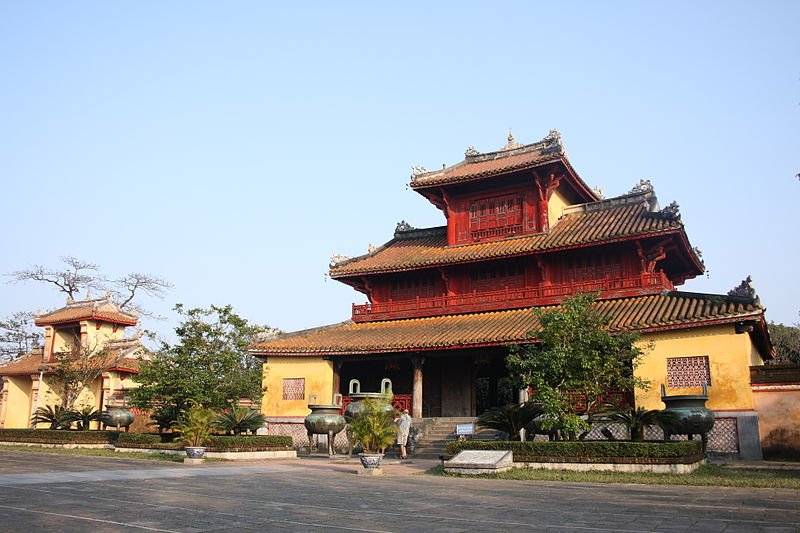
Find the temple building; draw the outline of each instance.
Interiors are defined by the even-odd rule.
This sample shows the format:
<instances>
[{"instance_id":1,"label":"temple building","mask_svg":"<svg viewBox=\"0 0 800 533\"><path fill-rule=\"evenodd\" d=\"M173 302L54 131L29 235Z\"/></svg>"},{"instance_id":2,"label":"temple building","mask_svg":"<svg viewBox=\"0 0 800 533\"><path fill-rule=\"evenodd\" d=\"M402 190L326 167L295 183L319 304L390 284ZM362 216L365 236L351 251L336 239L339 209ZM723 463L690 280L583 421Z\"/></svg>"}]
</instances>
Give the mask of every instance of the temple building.
<instances>
[{"instance_id":1,"label":"temple building","mask_svg":"<svg viewBox=\"0 0 800 533\"><path fill-rule=\"evenodd\" d=\"M761 365L773 355L762 307L752 290L729 296L678 291L676 287L705 272L699 250L691 246L676 203L661 208L651 184L644 180L623 196L608 198L587 186L569 162L559 132L553 131L540 142L520 146L511 135L503 149L483 154L469 146L462 162L436 171L415 168L409 185L443 213L445 226L417 229L402 221L389 241L359 257L333 256L329 275L366 296L366 303L353 305L350 321L287 334L251 346L251 352L265 360L266 394L261 408L271 422L271 432L292 433L308 412L308 403L346 403L353 392L378 392L391 387L398 407L409 408L415 420L430 417L474 417L489 408L521 400L526 392L514 389L504 360L511 344L532 342L529 333L538 327L532 308L557 306L567 295L597 293L599 310L611 320L612 330L636 330L651 348L635 372L652 383L648 390L637 390L630 400L648 409L661 408L660 385L665 385L670 394L697 393L704 384L708 389L708 405L717 418L710 449L747 458L760 457L758 422L749 376L751 366Z\"/></svg>"},{"instance_id":2,"label":"temple building","mask_svg":"<svg viewBox=\"0 0 800 533\"><path fill-rule=\"evenodd\" d=\"M100 412L107 407L124 405L128 389L136 386L133 378L138 372L140 360L149 356L140 342L141 333L126 339L125 328L137 325L138 316L121 309L108 297L79 301L68 300L64 307L36 316L35 324L44 328L44 345L34 349L32 353L0 367L1 386L0 391L0 428L31 428L31 419L37 408L62 403L53 371L59 366L59 357L63 354L73 354L83 357L98 357L99 376L81 390L75 402L76 409L91 406Z\"/></svg>"}]
</instances>

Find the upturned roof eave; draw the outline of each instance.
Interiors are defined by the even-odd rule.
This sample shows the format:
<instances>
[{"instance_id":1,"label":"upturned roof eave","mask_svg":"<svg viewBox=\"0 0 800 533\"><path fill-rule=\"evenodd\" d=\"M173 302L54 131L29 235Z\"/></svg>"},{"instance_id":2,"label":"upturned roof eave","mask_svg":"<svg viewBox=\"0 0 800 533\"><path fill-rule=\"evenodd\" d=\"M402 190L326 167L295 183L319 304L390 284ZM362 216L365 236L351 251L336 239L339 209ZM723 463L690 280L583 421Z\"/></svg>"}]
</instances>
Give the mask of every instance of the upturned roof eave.
<instances>
[{"instance_id":1,"label":"upturned roof eave","mask_svg":"<svg viewBox=\"0 0 800 533\"><path fill-rule=\"evenodd\" d=\"M377 275L411 271L457 264L472 264L500 258L511 258L528 256L572 250L600 245L610 244L634 240L642 238L657 237L675 234L682 234L682 239L688 247L688 242L683 227L679 226L661 230L640 232L628 235L601 239L572 244L532 250L528 250L511 253L501 253L473 259L460 259L436 261L399 267L357 270L339 274L331 270L328 275L333 279L343 281L350 278L356 278L366 275ZM347 264L351 264L359 259L367 258L369 254L351 259ZM470 246L475 246L475 243L453 247L446 246L442 248L449 249ZM695 265L700 265L698 275L702 274L704 270L701 265L695 261ZM688 255L694 258L694 254L690 252ZM395 240L394 239L385 245L387 246ZM522 236L518 238L524 238L530 236Z\"/></svg>"}]
</instances>

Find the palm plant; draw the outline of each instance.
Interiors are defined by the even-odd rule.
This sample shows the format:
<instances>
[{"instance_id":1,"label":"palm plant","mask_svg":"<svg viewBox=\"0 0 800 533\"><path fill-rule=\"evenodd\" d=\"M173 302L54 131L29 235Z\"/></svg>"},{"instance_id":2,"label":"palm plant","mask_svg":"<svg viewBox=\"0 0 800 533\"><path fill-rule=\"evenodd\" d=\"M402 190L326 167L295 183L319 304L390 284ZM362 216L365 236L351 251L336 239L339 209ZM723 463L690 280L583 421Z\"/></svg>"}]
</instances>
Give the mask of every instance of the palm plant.
<instances>
[{"instance_id":1,"label":"palm plant","mask_svg":"<svg viewBox=\"0 0 800 533\"><path fill-rule=\"evenodd\" d=\"M264 425L266 418L263 414L253 409L247 407L234 405L219 413L216 418L213 425L214 428L227 434L239 435L243 432L251 431L255 431Z\"/></svg>"},{"instance_id":2,"label":"palm plant","mask_svg":"<svg viewBox=\"0 0 800 533\"><path fill-rule=\"evenodd\" d=\"M668 427L675 422L678 418L674 412L659 410L648 410L642 407L633 408L633 406L619 407L610 404L606 406L607 410L599 415L607 420L622 423L628 428L631 440L639 442L644 440L644 432L646 427L651 426L658 426L662 428Z\"/></svg>"},{"instance_id":3,"label":"palm plant","mask_svg":"<svg viewBox=\"0 0 800 533\"><path fill-rule=\"evenodd\" d=\"M31 419L32 424L35 428L38 424L49 424L49 429L53 430L62 429L68 429L72 423L69 419L69 411L60 405L48 406L37 408Z\"/></svg>"},{"instance_id":4,"label":"palm plant","mask_svg":"<svg viewBox=\"0 0 800 533\"><path fill-rule=\"evenodd\" d=\"M532 402L528 402L520 406L516 404L508 405L489 409L478 417L477 426L481 428L487 428L497 430L508 434L510 440L520 440L520 430L524 428L527 429L534 423L535 419L543 413L541 406Z\"/></svg>"},{"instance_id":5,"label":"palm plant","mask_svg":"<svg viewBox=\"0 0 800 533\"><path fill-rule=\"evenodd\" d=\"M91 422L101 420L102 414L96 410L92 405L86 405L81 408L65 411L64 416L65 420L71 425L73 422L77 424L77 430L89 430Z\"/></svg>"},{"instance_id":6,"label":"palm plant","mask_svg":"<svg viewBox=\"0 0 800 533\"><path fill-rule=\"evenodd\" d=\"M394 422L394 411L386 408L387 402L371 398L365 398L362 404L362 408L357 417L348 419L348 430L353 437L354 443L360 443L365 453L370 454L382 453L388 447L394 443L397 427Z\"/></svg>"},{"instance_id":7,"label":"palm plant","mask_svg":"<svg viewBox=\"0 0 800 533\"><path fill-rule=\"evenodd\" d=\"M184 411L175 423L171 427L180 434L179 440L189 447L199 447L209 440L212 430L212 426L215 416L214 412L208 409L195 405Z\"/></svg>"}]
</instances>

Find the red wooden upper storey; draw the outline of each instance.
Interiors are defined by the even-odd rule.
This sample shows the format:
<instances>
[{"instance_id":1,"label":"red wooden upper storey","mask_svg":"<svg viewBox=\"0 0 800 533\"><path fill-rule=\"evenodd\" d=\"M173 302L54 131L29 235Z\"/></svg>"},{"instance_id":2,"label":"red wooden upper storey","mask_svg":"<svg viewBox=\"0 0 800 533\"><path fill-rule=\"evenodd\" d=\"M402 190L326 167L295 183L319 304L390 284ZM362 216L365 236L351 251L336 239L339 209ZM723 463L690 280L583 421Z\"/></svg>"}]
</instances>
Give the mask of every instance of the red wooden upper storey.
<instances>
[{"instance_id":1,"label":"red wooden upper storey","mask_svg":"<svg viewBox=\"0 0 800 533\"><path fill-rule=\"evenodd\" d=\"M519 147L510 142L504 151L492 153L490 159L468 154L467 161L435 173L416 174L411 185L443 209L448 221L447 227L419 229L400 223L391 241L357 258L339 258L331 264L330 275L367 295L369 304L353 306L353 319L358 322L507 309L557 303L566 295L578 292L599 292L601 298L644 295L670 290L705 270L697 253L690 246L675 204L661 211L649 181L641 183L626 195L599 201L568 165L558 136L553 134L538 144ZM549 228L548 201L557 189L557 206L564 214Z\"/></svg>"},{"instance_id":2,"label":"red wooden upper storey","mask_svg":"<svg viewBox=\"0 0 800 533\"><path fill-rule=\"evenodd\" d=\"M598 200L598 195L586 185L569 163L558 132L552 131L542 141L524 146L516 143L510 134L507 146L500 150L482 154L471 148L467 150L464 161L438 171L429 172L419 169L412 177L411 186L444 212L447 219L448 244L455 245L547 231L549 227L549 200L556 189L572 204L584 203Z\"/></svg>"}]
</instances>

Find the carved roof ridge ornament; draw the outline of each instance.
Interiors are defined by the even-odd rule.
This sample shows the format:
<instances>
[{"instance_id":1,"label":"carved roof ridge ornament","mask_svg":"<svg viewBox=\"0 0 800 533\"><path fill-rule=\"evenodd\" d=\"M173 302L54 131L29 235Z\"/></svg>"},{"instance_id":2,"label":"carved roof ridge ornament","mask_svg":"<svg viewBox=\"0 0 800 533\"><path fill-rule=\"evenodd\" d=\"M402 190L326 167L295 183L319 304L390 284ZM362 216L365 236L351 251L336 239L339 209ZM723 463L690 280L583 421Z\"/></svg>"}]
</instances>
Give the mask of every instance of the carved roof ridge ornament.
<instances>
[{"instance_id":1,"label":"carved roof ridge ornament","mask_svg":"<svg viewBox=\"0 0 800 533\"><path fill-rule=\"evenodd\" d=\"M673 221L677 221L681 219L681 216L678 203L676 201L672 201L669 205L662 209L658 212L659 216L668 220Z\"/></svg>"},{"instance_id":2,"label":"carved roof ridge ornament","mask_svg":"<svg viewBox=\"0 0 800 533\"><path fill-rule=\"evenodd\" d=\"M701 264L705 265L703 259L703 254L701 250L698 246L694 246L693 248L692 246L692 250Z\"/></svg>"},{"instance_id":3,"label":"carved roof ridge ornament","mask_svg":"<svg viewBox=\"0 0 800 533\"><path fill-rule=\"evenodd\" d=\"M654 192L654 187L649 179L640 179L638 183L627 193L630 194L637 194L650 192Z\"/></svg>"},{"instance_id":4,"label":"carved roof ridge ornament","mask_svg":"<svg viewBox=\"0 0 800 533\"><path fill-rule=\"evenodd\" d=\"M404 220L401 220L401 221L397 223L395 231L395 233L412 231L417 228L415 228L408 223Z\"/></svg>"},{"instance_id":5,"label":"carved roof ridge ornament","mask_svg":"<svg viewBox=\"0 0 800 533\"><path fill-rule=\"evenodd\" d=\"M515 149L523 146L516 142L513 133L510 128L507 138L507 144L500 150L505 151Z\"/></svg>"},{"instance_id":6,"label":"carved roof ridge ornament","mask_svg":"<svg viewBox=\"0 0 800 533\"><path fill-rule=\"evenodd\" d=\"M752 284L752 279L750 274L738 285L726 293L730 296L746 298L753 300L756 305L760 305L760 300Z\"/></svg>"},{"instance_id":7,"label":"carved roof ridge ornament","mask_svg":"<svg viewBox=\"0 0 800 533\"><path fill-rule=\"evenodd\" d=\"M424 166L420 165L415 165L411 167L411 176L412 180L423 174L425 174L429 172Z\"/></svg>"},{"instance_id":8,"label":"carved roof ridge ornament","mask_svg":"<svg viewBox=\"0 0 800 533\"><path fill-rule=\"evenodd\" d=\"M341 254L333 254L330 259L329 266L330 268L334 268L339 265L352 259L352 256L348 256Z\"/></svg>"},{"instance_id":9,"label":"carved roof ridge ornament","mask_svg":"<svg viewBox=\"0 0 800 533\"><path fill-rule=\"evenodd\" d=\"M476 156L480 155L480 152L475 149L473 145L468 145L465 151L465 159Z\"/></svg>"}]
</instances>

